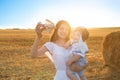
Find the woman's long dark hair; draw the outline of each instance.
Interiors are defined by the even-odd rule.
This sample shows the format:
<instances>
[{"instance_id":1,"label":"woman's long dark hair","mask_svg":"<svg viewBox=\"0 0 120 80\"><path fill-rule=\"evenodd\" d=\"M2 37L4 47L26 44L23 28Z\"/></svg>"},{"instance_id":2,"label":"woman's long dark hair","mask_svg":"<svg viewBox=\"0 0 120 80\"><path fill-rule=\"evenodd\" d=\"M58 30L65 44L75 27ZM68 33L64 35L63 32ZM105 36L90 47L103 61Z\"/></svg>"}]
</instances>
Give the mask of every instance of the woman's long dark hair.
<instances>
[{"instance_id":1,"label":"woman's long dark hair","mask_svg":"<svg viewBox=\"0 0 120 80\"><path fill-rule=\"evenodd\" d=\"M58 32L59 27L63 24L67 25L65 26L68 27L68 31L69 31L68 35L65 40L66 41L68 41L70 38L71 27L68 22L64 20L60 20L56 25L55 31L54 32L52 36L50 41L53 42L55 42L58 38L59 37L57 32Z\"/></svg>"}]
</instances>

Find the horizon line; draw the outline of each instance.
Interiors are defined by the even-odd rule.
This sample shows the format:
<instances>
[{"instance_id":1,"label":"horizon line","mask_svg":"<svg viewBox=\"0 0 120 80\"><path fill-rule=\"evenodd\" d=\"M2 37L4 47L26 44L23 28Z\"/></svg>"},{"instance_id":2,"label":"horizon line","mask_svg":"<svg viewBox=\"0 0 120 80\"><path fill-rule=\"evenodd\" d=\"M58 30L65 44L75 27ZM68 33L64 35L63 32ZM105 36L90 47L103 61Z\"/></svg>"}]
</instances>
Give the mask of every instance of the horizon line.
<instances>
[{"instance_id":1,"label":"horizon line","mask_svg":"<svg viewBox=\"0 0 120 80\"><path fill-rule=\"evenodd\" d=\"M29 29L30 30L35 28L20 28L14 27L12 28L0 28L0 30L8 30L6 29L11 30L20 30L25 29L25 30ZM105 28L120 28L120 26L117 26L113 27L86 27L84 28L91 29L98 28L96 29ZM73 29L76 27L71 27Z\"/></svg>"}]
</instances>

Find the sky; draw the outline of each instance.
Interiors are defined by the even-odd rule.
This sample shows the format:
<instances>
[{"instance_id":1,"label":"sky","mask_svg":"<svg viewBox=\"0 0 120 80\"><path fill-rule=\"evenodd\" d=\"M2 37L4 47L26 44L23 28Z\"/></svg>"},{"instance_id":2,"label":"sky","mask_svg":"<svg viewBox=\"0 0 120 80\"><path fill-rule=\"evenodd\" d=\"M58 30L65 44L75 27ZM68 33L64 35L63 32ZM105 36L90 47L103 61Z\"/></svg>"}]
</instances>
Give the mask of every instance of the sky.
<instances>
[{"instance_id":1,"label":"sky","mask_svg":"<svg viewBox=\"0 0 120 80\"><path fill-rule=\"evenodd\" d=\"M80 26L84 26L88 28L97 27L120 27L120 0L0 0L0 27L1 29L10 28L15 28L30 29L34 29L37 23L40 21L43 23L45 23L45 19L48 19L52 21L56 24L59 20L65 20L69 22L72 27Z\"/></svg>"}]
</instances>

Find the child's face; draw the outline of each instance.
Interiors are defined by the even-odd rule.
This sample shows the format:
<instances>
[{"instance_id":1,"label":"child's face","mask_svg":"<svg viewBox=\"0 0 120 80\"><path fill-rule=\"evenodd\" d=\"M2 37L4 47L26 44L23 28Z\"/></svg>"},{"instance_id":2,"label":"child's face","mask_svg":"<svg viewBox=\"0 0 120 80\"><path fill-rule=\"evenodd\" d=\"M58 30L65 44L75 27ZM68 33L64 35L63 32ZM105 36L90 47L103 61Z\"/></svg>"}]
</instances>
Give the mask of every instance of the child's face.
<instances>
[{"instance_id":1,"label":"child's face","mask_svg":"<svg viewBox=\"0 0 120 80\"><path fill-rule=\"evenodd\" d=\"M78 42L80 38L81 33L79 31L75 31L73 34L73 40L77 41Z\"/></svg>"}]
</instances>

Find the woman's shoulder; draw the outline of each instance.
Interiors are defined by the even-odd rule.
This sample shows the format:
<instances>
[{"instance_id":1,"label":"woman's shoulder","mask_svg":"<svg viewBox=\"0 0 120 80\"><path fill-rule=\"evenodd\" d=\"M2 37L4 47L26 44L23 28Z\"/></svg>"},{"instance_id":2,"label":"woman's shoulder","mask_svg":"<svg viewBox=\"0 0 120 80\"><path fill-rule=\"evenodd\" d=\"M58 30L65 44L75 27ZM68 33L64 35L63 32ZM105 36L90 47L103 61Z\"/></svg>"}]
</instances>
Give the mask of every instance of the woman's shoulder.
<instances>
[{"instance_id":1,"label":"woman's shoulder","mask_svg":"<svg viewBox=\"0 0 120 80\"><path fill-rule=\"evenodd\" d=\"M52 42L47 42L43 45L48 46L53 46L55 44Z\"/></svg>"},{"instance_id":2,"label":"woman's shoulder","mask_svg":"<svg viewBox=\"0 0 120 80\"><path fill-rule=\"evenodd\" d=\"M53 42L47 42L44 44L53 44Z\"/></svg>"},{"instance_id":3,"label":"woman's shoulder","mask_svg":"<svg viewBox=\"0 0 120 80\"><path fill-rule=\"evenodd\" d=\"M52 42L47 42L43 45L52 53L53 53L54 47L54 43Z\"/></svg>"},{"instance_id":4,"label":"woman's shoulder","mask_svg":"<svg viewBox=\"0 0 120 80\"><path fill-rule=\"evenodd\" d=\"M44 44L48 44L53 45L56 43L52 42L47 42Z\"/></svg>"}]
</instances>

